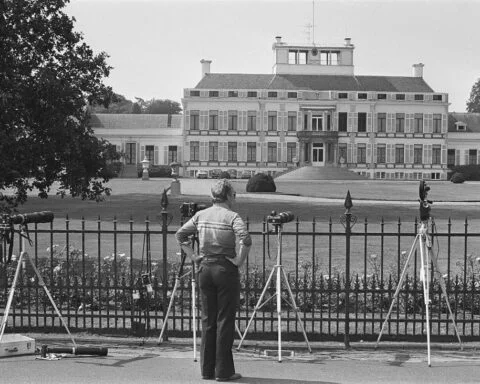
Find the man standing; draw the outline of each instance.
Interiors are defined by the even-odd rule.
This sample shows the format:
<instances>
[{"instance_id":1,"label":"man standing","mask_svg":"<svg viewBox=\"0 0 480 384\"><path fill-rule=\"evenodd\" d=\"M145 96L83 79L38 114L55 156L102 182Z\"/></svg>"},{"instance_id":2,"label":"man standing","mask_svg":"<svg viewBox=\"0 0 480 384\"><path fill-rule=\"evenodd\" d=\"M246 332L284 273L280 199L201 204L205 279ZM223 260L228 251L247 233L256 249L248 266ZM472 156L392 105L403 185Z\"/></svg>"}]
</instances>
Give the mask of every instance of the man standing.
<instances>
[{"instance_id":1,"label":"man standing","mask_svg":"<svg viewBox=\"0 0 480 384\"><path fill-rule=\"evenodd\" d=\"M235 372L232 350L235 330L235 314L239 300L240 281L238 268L242 265L247 258L252 241L245 224L241 218L232 208L235 202L236 194L229 180L223 179L216 182L211 189L213 201L213 206L204 210L199 211L177 231L176 238L182 249L192 261L196 262L198 266L198 278L201 296L202 314L201 371L203 379L215 379L219 381L227 381L239 379L241 375ZM198 256L194 254L190 236L198 232ZM239 252L236 254L236 239L239 244Z\"/></svg>"}]
</instances>

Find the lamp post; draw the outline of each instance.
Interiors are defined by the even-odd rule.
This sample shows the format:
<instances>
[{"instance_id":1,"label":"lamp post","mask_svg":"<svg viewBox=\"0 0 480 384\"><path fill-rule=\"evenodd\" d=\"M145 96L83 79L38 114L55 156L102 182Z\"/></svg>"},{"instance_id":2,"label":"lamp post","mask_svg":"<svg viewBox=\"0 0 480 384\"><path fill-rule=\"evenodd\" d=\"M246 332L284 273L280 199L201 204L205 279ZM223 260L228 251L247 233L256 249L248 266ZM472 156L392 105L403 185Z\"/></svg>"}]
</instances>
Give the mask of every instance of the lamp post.
<instances>
[{"instance_id":1,"label":"lamp post","mask_svg":"<svg viewBox=\"0 0 480 384\"><path fill-rule=\"evenodd\" d=\"M149 180L149 174L148 170L150 163L150 162L145 155L143 160L141 161L142 167L142 180Z\"/></svg>"}]
</instances>

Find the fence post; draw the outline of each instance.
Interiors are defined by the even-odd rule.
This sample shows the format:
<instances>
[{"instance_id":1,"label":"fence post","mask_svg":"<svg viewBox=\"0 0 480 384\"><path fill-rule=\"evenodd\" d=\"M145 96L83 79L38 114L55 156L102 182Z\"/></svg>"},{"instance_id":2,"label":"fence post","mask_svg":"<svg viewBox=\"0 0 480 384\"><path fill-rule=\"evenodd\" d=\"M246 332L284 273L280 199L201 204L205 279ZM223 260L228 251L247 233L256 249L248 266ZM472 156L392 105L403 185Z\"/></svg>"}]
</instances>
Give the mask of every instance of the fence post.
<instances>
[{"instance_id":1,"label":"fence post","mask_svg":"<svg viewBox=\"0 0 480 384\"><path fill-rule=\"evenodd\" d=\"M345 320L344 343L346 348L350 348L349 329L349 325L350 321L349 317L350 305L349 294L350 296L350 251L351 229L354 225L357 219L357 217L351 214L350 210L353 206L349 189L345 199L344 206L346 210L345 214L341 216L340 220L345 229L346 247L346 256L345 279Z\"/></svg>"},{"instance_id":2,"label":"fence post","mask_svg":"<svg viewBox=\"0 0 480 384\"><path fill-rule=\"evenodd\" d=\"M168 302L167 292L168 288L168 274L167 267L168 263L167 250L167 243L168 227L169 215L167 209L168 205L167 190L164 189L162 196L161 203L162 232L162 242L163 264L163 274L162 281L163 279L162 290L162 311L165 318L167 304ZM164 340L168 342L168 331L164 335ZM163 324L166 331L168 328L168 324Z\"/></svg>"}]
</instances>

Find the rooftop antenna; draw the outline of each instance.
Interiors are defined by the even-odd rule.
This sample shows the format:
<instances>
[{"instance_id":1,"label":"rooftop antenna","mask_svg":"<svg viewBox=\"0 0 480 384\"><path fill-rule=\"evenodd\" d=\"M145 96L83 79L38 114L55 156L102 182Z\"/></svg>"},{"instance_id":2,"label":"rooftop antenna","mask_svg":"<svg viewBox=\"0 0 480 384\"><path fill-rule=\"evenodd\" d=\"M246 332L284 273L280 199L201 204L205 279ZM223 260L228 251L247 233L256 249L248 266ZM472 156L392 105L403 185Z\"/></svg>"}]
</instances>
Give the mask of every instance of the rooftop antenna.
<instances>
[{"instance_id":1,"label":"rooftop antenna","mask_svg":"<svg viewBox=\"0 0 480 384\"><path fill-rule=\"evenodd\" d=\"M312 0L312 23L309 23L305 24L306 31L305 32L307 36L307 40L312 40L312 45L316 46L315 45L315 2L316 1Z\"/></svg>"}]
</instances>

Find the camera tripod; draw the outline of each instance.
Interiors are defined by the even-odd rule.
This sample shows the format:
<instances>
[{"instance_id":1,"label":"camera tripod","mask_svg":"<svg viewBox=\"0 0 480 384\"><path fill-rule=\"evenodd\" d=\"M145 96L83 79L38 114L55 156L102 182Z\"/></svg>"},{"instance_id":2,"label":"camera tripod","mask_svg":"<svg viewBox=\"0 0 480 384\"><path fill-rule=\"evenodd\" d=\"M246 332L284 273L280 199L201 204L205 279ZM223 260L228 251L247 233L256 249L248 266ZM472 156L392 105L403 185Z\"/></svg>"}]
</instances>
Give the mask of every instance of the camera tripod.
<instances>
[{"instance_id":1,"label":"camera tripod","mask_svg":"<svg viewBox=\"0 0 480 384\"><path fill-rule=\"evenodd\" d=\"M246 328L237 348L239 351L245 338L249 328L258 310L260 309L276 296L277 319L278 339L278 361L282 362L281 333L281 324L282 310L281 306L282 298L281 291L283 278L289 294L290 303L285 299L284 299L294 311L296 315L306 342L309 352L312 352L298 308L295 303L295 299L289 284L284 268L281 263L282 261L282 223L274 223L274 231L277 236L277 255L276 262L268 278L264 288L250 318ZM267 291L274 274L276 275L276 293L262 303L262 301Z\"/></svg>"},{"instance_id":2,"label":"camera tripod","mask_svg":"<svg viewBox=\"0 0 480 384\"><path fill-rule=\"evenodd\" d=\"M437 257L432 251L432 246L430 237L428 232L429 217L427 213L422 219L420 227L411 247L398 283L393 299L386 317L384 321L376 343L377 348L385 327L389 319L396 301L398 301L398 297L407 273L407 271L411 258L415 251L417 244L419 249L421 265L420 270L420 280L422 281L424 297L424 301L426 314L425 323L427 338L427 358L428 366L431 367L430 348L430 302L429 289L430 273L429 268L432 264L432 271L439 281L440 285L451 319L459 343L462 350L462 343L459 334L449 302L444 278L439 269Z\"/></svg>"},{"instance_id":3,"label":"camera tripod","mask_svg":"<svg viewBox=\"0 0 480 384\"><path fill-rule=\"evenodd\" d=\"M76 343L68 327L46 285L34 262L30 258L28 254L25 250L25 239L29 239L27 224L20 224L21 252L19 256L15 273L11 288L10 289L6 306L0 329L0 341L1 343L6 326L17 283L22 269L25 263L29 262L37 277L39 285L42 286L62 324L70 337L70 338L75 349L77 347ZM53 220L53 214L52 217L48 217L49 221L41 221L42 216L38 222L49 222ZM37 215L44 214L43 212Z\"/></svg>"}]
</instances>

